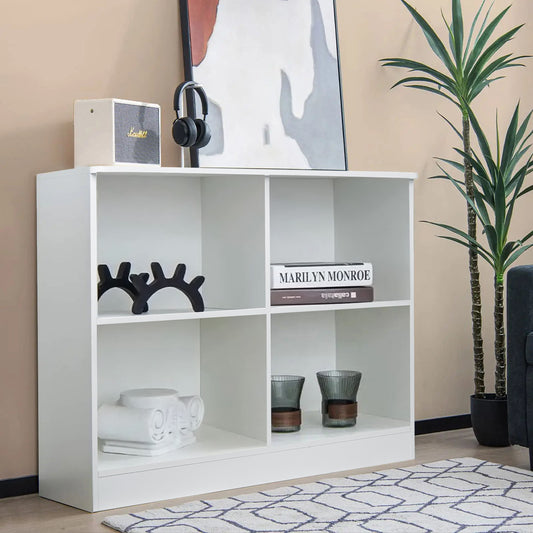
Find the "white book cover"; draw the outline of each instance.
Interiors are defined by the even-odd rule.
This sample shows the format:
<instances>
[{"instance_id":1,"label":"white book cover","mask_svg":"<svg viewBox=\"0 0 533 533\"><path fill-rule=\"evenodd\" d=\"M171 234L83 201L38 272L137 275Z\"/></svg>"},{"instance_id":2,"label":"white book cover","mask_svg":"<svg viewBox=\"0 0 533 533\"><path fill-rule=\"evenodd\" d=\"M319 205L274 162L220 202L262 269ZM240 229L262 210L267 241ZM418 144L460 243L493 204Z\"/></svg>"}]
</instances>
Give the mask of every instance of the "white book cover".
<instances>
[{"instance_id":1,"label":"white book cover","mask_svg":"<svg viewBox=\"0 0 533 533\"><path fill-rule=\"evenodd\" d=\"M271 289L326 287L369 286L373 286L373 273L372 264L368 262L338 263L337 262L324 262L320 263L276 263L271 265Z\"/></svg>"}]
</instances>

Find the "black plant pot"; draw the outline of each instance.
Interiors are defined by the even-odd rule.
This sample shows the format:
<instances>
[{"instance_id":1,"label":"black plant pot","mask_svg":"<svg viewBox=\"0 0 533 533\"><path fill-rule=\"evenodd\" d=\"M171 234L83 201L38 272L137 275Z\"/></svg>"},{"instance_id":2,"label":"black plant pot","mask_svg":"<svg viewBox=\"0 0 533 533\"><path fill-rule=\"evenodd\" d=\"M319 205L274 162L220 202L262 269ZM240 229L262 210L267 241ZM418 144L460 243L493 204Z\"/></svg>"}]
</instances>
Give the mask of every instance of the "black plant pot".
<instances>
[{"instance_id":1,"label":"black plant pot","mask_svg":"<svg viewBox=\"0 0 533 533\"><path fill-rule=\"evenodd\" d=\"M496 399L495 394L485 394L485 397L479 398L472 395L470 398L472 427L477 440L479 444L486 446L498 447L510 445L509 441L507 407L507 399Z\"/></svg>"}]
</instances>

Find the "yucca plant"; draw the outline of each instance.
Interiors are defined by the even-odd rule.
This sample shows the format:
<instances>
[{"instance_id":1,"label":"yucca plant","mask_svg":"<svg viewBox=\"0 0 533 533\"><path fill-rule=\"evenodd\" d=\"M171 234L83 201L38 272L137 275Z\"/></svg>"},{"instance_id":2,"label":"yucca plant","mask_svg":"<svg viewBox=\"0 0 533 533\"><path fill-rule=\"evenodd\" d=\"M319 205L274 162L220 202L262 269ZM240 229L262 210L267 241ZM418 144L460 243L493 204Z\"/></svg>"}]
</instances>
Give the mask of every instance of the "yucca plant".
<instances>
[{"instance_id":1,"label":"yucca plant","mask_svg":"<svg viewBox=\"0 0 533 533\"><path fill-rule=\"evenodd\" d=\"M451 235L439 235L439 237L453 241L473 250L492 267L494 275L494 331L495 335L494 348L496 364L495 375L495 393L497 399L504 399L506 395L506 350L504 320L504 275L507 269L525 252L533 245L526 242L533 236L533 230L519 240L511 240L508 235L517 200L525 194L533 190L533 186L524 187L525 178L533 171L531 147L528 143L533 134L528 128L532 113L531 111L521 123L519 119L519 105L517 105L507 128L503 145L499 133L498 122L496 118L496 152L491 151L489 143L474 113L469 109L469 116L480 150L473 150L468 154L462 149L456 148L455 151L463 158L463 162L439 158L439 167L444 174L434 177L446 179L451 182L465 199L472 210L483 229L484 243L458 228L443 223L429 222L448 231ZM474 194L472 199L466 189L464 182L453 178L452 170L458 170L464 173L464 160L473 167ZM461 138L461 132L455 130Z\"/></svg>"},{"instance_id":2,"label":"yucca plant","mask_svg":"<svg viewBox=\"0 0 533 533\"><path fill-rule=\"evenodd\" d=\"M452 102L459 108L462 120L462 132L464 159L464 180L467 196L471 200L467 204L467 223L469 238L475 241L477 236L476 215L471 203L474 199L474 184L470 156L471 152L470 133L470 116L468 110L476 97L493 82L504 77L500 75L504 69L516 66L524 66L517 61L529 56L515 56L511 53L501 54L501 50L516 34L523 25L518 26L496 37L495 32L510 7L510 5L490 20L491 6L484 12L485 0L481 4L474 17L469 30L465 32L462 9L460 0L452 0L452 14L450 22L443 16L447 31L447 39L442 40L428 22L406 0L401 0L421 29L431 49L440 63L442 68L434 68L418 61L402 58L386 58L381 61L384 66L396 67L410 71L410 75L395 83L393 87L402 85L436 94ZM469 250L469 264L471 295L471 307L474 362L474 395L481 397L485 394L484 366L484 356L482 334L481 299L477 249L473 245Z\"/></svg>"}]
</instances>

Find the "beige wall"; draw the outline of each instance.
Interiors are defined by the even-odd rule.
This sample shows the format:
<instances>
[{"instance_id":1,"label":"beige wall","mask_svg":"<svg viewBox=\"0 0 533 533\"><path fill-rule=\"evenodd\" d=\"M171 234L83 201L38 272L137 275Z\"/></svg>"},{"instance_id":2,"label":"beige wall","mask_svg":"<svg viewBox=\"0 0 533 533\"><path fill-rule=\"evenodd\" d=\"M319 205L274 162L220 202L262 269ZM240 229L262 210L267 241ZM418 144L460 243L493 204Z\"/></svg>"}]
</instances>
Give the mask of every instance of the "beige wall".
<instances>
[{"instance_id":1,"label":"beige wall","mask_svg":"<svg viewBox=\"0 0 533 533\"><path fill-rule=\"evenodd\" d=\"M36 396L35 173L73 167L72 109L73 99L115 97L159 103L162 108L162 162L165 167L179 165L178 151L170 138L173 90L183 77L176 0L94 0L90 2L22 0L4 3L0 34L0 84L2 112L0 123L1 237L0 274L2 279L0 317L2 343L0 351L0 479L32 475L37 472ZM450 154L450 147L456 140L436 113L436 109L453 117L455 110L430 95L402 88L388 91L400 73L378 66L380 57L403 55L429 60L425 44L399 0L365 2L358 0L338 0L339 30L349 163L350 169L418 171L420 177L415 186L415 220L427 219L454 222L463 220L463 205L445 184L425 179L435 171L433 156ZM463 249L435 238L432 227L415 223L416 419L421 419L467 413L472 384L468 288ZM493 122L493 107L498 104L503 120L519 97L524 110L531 108L533 67L509 72L509 79L497 83L478 103L484 119ZM507 25L533 21L533 8L524 0L516 2L506 20ZM433 21L440 20L440 4L447 9L448 0L412 0ZM523 54L533 51L533 37L527 29L512 43L512 49ZM517 220L517 233L524 233L531 223L523 209ZM490 289L486 301L486 330L490 333ZM508 3L496 0L496 9ZM490 355L490 334L485 344ZM531 254L523 262L533 261Z\"/></svg>"}]
</instances>

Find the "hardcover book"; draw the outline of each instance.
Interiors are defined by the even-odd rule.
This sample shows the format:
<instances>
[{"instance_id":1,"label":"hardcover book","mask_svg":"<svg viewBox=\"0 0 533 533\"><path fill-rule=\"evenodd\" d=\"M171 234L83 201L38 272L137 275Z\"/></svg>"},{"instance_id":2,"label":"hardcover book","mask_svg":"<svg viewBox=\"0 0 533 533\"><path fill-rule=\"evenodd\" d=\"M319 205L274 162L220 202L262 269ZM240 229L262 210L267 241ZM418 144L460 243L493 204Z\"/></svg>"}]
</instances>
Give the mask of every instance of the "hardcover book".
<instances>
[{"instance_id":1,"label":"hardcover book","mask_svg":"<svg viewBox=\"0 0 533 533\"><path fill-rule=\"evenodd\" d=\"M298 288L341 287L350 287L373 286L373 273L372 264L367 262L349 263L327 262L319 263L276 263L271 265L271 289Z\"/></svg>"},{"instance_id":2,"label":"hardcover book","mask_svg":"<svg viewBox=\"0 0 533 533\"><path fill-rule=\"evenodd\" d=\"M275 306L280 305L302 305L348 303L356 303L369 302L373 301L373 287L345 287L327 288L282 289L275 289L271 290L271 305Z\"/></svg>"}]
</instances>

